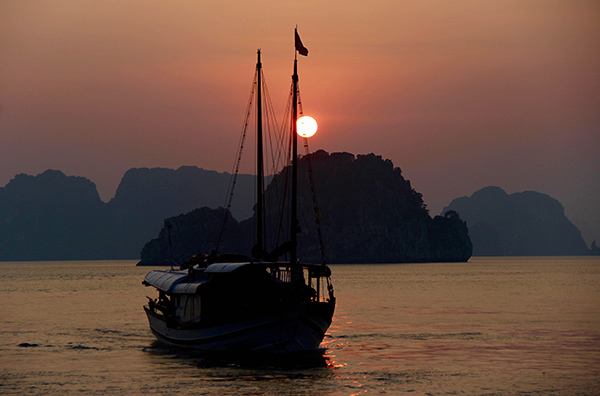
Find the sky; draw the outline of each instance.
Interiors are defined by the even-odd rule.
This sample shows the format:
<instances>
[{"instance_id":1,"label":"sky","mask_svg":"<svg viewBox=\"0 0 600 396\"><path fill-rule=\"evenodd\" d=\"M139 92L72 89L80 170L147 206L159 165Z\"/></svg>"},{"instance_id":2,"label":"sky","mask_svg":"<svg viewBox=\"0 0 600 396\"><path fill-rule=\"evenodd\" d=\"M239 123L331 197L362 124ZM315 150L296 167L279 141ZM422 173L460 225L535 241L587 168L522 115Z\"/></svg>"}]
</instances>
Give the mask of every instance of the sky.
<instances>
[{"instance_id":1,"label":"sky","mask_svg":"<svg viewBox=\"0 0 600 396\"><path fill-rule=\"evenodd\" d=\"M0 4L0 186L4 186L19 172L35 175L52 168L94 181L103 200L110 201L124 172L133 167L178 167L186 165L231 172L255 67L256 49L261 48L265 75L276 111L283 112L289 90L294 54L293 30L296 25L310 56L299 59L300 86L304 111L317 119L320 129L310 141L311 150L323 149L329 152L374 153L394 162L436 215L454 198L467 196L488 185L500 186L510 193L534 189L561 201L569 218L581 229L588 244L594 239L600 241L600 1L510 0L381 0L374 2L347 0L170 1L134 0L3 0Z\"/></svg>"}]
</instances>

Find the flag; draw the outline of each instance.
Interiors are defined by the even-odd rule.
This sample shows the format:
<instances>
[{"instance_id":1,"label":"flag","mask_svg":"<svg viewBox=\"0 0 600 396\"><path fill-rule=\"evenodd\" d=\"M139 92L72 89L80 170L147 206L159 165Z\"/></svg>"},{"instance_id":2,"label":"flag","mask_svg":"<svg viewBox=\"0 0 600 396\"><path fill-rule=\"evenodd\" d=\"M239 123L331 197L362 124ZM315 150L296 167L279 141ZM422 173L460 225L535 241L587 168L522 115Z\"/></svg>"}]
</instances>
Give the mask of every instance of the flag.
<instances>
[{"instance_id":1,"label":"flag","mask_svg":"<svg viewBox=\"0 0 600 396\"><path fill-rule=\"evenodd\" d=\"M295 46L296 52L297 50L299 54L304 56L308 56L308 49L305 47L304 47L298 34L296 28L295 33Z\"/></svg>"}]
</instances>

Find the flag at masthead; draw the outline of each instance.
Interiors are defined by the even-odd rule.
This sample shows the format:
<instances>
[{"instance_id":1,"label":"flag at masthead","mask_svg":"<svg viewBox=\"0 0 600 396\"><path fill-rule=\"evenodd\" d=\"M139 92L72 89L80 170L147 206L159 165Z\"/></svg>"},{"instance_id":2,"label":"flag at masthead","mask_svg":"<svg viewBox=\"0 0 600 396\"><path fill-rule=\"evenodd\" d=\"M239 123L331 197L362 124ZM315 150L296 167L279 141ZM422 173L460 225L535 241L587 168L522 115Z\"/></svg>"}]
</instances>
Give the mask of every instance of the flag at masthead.
<instances>
[{"instance_id":1,"label":"flag at masthead","mask_svg":"<svg viewBox=\"0 0 600 396\"><path fill-rule=\"evenodd\" d=\"M297 29L295 29L295 46L296 52L297 50L299 54L304 56L308 56L308 49L303 45L299 35L297 31Z\"/></svg>"}]
</instances>

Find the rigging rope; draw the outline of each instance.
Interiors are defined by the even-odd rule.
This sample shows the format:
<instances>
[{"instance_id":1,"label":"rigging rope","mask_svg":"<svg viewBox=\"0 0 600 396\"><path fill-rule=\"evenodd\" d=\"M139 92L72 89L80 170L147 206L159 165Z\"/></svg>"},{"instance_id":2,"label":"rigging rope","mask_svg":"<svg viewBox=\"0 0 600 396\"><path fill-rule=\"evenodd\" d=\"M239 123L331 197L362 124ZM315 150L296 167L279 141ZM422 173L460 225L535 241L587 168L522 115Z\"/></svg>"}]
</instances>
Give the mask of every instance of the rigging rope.
<instances>
[{"instance_id":1,"label":"rigging rope","mask_svg":"<svg viewBox=\"0 0 600 396\"><path fill-rule=\"evenodd\" d=\"M316 197L315 186L311 162L309 152L308 142L308 138L304 138L304 145L306 154L306 158L308 166L308 173L310 185L316 224L317 226L317 232L321 256L322 264L326 264L325 256L322 229L320 219L321 221L322 216L318 208Z\"/></svg>"},{"instance_id":2,"label":"rigging rope","mask_svg":"<svg viewBox=\"0 0 600 396\"><path fill-rule=\"evenodd\" d=\"M308 145L308 138L304 137L303 140L304 140L305 154L306 162L307 160L308 170L309 182L311 190L311 196L313 203L313 207L315 215L315 219L317 227L317 232L321 256L322 264L326 264L325 258L324 245L323 240L322 229L320 219L321 221L322 216L318 208L316 196L315 185L313 175L310 153ZM301 100L299 87L297 92L299 110L299 114L303 115L302 101Z\"/></svg>"},{"instance_id":3,"label":"rigging rope","mask_svg":"<svg viewBox=\"0 0 600 396\"><path fill-rule=\"evenodd\" d=\"M218 239L215 248L217 253L224 233L226 229L227 214L230 210L240 165L249 121L251 113L254 94L257 84L257 75L258 71L255 71L255 73L251 87L251 92L249 96L247 108L242 128L236 159L234 162L233 170L228 188L225 206L226 210L223 215L223 219Z\"/></svg>"},{"instance_id":4,"label":"rigging rope","mask_svg":"<svg viewBox=\"0 0 600 396\"><path fill-rule=\"evenodd\" d=\"M286 204L291 168L289 165L291 161L291 127L288 131L285 126L291 126L291 110L293 94L293 83L292 83L282 122L279 129L279 136L276 142L276 151L277 155L272 155L273 165L273 171L274 177L270 184L269 188L279 192L279 179L276 175L275 170L280 168L286 174L282 173L284 185L281 190L283 194L270 194L269 198L278 200L273 206L279 208L277 219L278 221L275 228L274 241L274 246L279 246L282 236L284 227L288 227L285 223L286 218L284 215ZM275 167L279 164L279 168ZM285 148L287 142L287 147Z\"/></svg>"}]
</instances>

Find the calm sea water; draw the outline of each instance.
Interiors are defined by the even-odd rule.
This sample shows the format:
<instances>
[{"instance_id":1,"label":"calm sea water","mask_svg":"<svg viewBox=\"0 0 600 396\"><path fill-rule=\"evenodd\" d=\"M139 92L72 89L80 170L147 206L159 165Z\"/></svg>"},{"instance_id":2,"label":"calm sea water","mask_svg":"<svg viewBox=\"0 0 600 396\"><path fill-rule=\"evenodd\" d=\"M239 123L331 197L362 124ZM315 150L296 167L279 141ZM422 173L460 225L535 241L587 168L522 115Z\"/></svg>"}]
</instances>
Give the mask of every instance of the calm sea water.
<instances>
[{"instance_id":1,"label":"calm sea water","mask_svg":"<svg viewBox=\"0 0 600 396\"><path fill-rule=\"evenodd\" d=\"M338 305L332 326L324 341L322 354L283 361L201 356L189 352L159 347L150 333L142 306L154 292L140 284L148 268L134 267L135 262L78 262L0 263L0 394L108 394L255 395L262 394L307 395L413 394L440 395L600 395L600 259L587 257L541 258L473 258L465 264L332 265Z\"/></svg>"}]
</instances>

